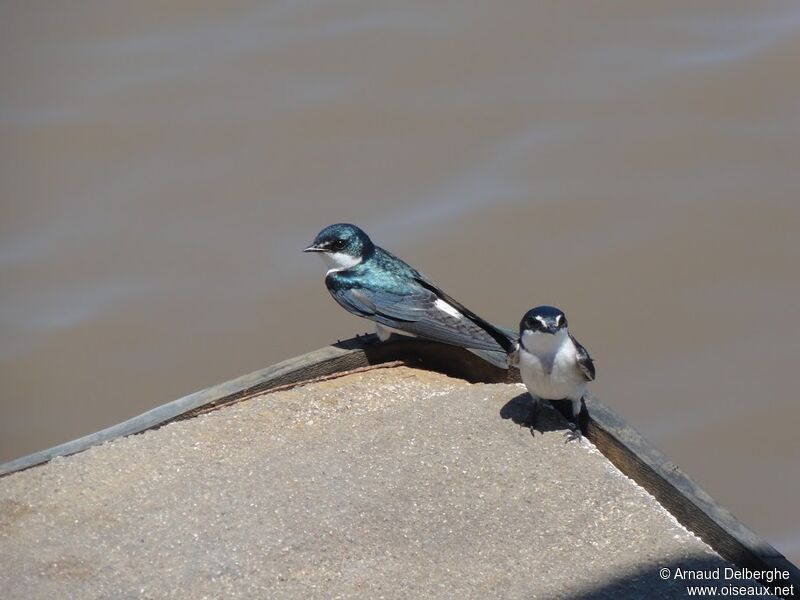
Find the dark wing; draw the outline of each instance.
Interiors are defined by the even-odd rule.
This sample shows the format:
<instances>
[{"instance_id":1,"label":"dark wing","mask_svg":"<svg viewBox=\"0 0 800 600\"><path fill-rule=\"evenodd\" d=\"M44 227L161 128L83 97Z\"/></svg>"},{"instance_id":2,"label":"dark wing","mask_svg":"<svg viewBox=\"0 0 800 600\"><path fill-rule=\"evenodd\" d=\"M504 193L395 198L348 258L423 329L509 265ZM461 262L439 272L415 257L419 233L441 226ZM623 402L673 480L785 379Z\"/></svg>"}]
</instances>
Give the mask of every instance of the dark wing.
<instances>
[{"instance_id":1,"label":"dark wing","mask_svg":"<svg viewBox=\"0 0 800 600\"><path fill-rule=\"evenodd\" d=\"M577 363L587 381L593 381L595 378L595 370L594 363L587 350L570 334L570 338L575 346L577 353Z\"/></svg>"},{"instance_id":2,"label":"dark wing","mask_svg":"<svg viewBox=\"0 0 800 600\"><path fill-rule=\"evenodd\" d=\"M373 290L351 285L338 285L329 278L327 282L330 293L338 303L351 312L378 322L384 325L425 338L467 348L494 351L506 351L498 338L505 340L511 344L503 334L490 325L488 331L481 319L475 320L473 314L445 295L440 296L424 282L416 280L417 285L405 290L403 294L389 290ZM436 307L437 300L443 300L458 310L464 316L460 318L451 315Z\"/></svg>"},{"instance_id":3,"label":"dark wing","mask_svg":"<svg viewBox=\"0 0 800 600\"><path fill-rule=\"evenodd\" d=\"M506 354L513 352L516 348L516 344L518 336L516 332L496 327L473 312L442 290L434 283L419 273L416 279L418 283L455 308L462 314L466 316L477 326L494 339Z\"/></svg>"}]
</instances>

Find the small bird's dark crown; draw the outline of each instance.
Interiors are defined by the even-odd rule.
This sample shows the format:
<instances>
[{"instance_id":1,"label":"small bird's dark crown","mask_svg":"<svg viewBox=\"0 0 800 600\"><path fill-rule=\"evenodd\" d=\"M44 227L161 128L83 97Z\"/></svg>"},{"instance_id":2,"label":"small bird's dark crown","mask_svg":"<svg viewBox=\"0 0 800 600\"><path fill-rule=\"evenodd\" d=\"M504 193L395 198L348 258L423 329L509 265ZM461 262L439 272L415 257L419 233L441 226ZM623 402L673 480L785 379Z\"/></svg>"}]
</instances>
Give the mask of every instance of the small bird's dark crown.
<instances>
[{"instance_id":1,"label":"small bird's dark crown","mask_svg":"<svg viewBox=\"0 0 800 600\"><path fill-rule=\"evenodd\" d=\"M368 235L362 230L356 226L348 223L336 223L328 226L321 230L307 250L312 251L338 253L342 253L354 256L366 256L374 252L374 246Z\"/></svg>"},{"instance_id":2,"label":"small bird's dark crown","mask_svg":"<svg viewBox=\"0 0 800 600\"><path fill-rule=\"evenodd\" d=\"M564 312L554 306L542 305L529 310L523 317L520 323L520 335L526 330L541 331L551 333L567 327L567 320Z\"/></svg>"}]
</instances>

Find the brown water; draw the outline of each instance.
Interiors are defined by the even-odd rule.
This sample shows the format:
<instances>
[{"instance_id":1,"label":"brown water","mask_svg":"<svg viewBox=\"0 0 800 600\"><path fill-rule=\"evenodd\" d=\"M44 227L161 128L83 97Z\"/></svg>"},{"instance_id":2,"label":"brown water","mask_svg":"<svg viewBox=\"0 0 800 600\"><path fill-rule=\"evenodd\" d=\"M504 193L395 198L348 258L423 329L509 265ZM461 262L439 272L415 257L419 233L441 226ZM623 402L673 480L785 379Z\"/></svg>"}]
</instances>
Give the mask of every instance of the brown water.
<instances>
[{"instance_id":1,"label":"brown water","mask_svg":"<svg viewBox=\"0 0 800 600\"><path fill-rule=\"evenodd\" d=\"M800 8L795 2L711 3L436 3L313 2L309 3L58 3L4 2L0 8L0 169L3 216L0 226L0 461L83 435L201 388L366 330L370 327L339 309L324 290L322 264L299 251L324 224L345 220L359 223L380 243L419 267L481 315L511 327L533 305L552 302L567 311L573 331L597 358L598 379L593 389L739 517L795 560L800 559L798 401L794 373L800 333L800 77Z\"/></svg>"}]
</instances>

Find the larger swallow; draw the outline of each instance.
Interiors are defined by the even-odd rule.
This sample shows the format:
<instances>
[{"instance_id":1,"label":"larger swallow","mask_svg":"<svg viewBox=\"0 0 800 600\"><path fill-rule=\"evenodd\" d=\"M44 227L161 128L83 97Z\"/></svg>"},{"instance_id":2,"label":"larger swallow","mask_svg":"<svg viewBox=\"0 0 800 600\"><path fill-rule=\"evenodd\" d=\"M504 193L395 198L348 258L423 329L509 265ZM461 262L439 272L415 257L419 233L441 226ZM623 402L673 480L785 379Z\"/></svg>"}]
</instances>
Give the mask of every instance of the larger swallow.
<instances>
[{"instance_id":1,"label":"larger swallow","mask_svg":"<svg viewBox=\"0 0 800 600\"><path fill-rule=\"evenodd\" d=\"M324 228L304 251L318 253L328 266L325 282L327 289L338 304L351 313L375 321L378 338L383 342L395 331L468 349L497 366L508 369L508 355L516 346L515 336L491 324L451 297L424 275L393 254L374 244L366 233L353 224L339 223Z\"/></svg>"}]
</instances>

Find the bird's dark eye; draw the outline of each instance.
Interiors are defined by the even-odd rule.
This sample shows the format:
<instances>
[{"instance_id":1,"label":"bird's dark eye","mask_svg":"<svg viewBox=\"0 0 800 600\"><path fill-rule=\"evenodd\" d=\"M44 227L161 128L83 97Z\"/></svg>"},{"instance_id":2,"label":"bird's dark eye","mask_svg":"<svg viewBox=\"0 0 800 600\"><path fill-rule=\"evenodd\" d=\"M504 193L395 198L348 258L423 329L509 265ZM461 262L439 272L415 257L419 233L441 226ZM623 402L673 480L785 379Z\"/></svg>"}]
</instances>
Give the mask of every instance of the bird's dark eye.
<instances>
[{"instance_id":1,"label":"bird's dark eye","mask_svg":"<svg viewBox=\"0 0 800 600\"><path fill-rule=\"evenodd\" d=\"M332 244L333 249L338 250L340 250L344 248L347 242L343 239L336 239Z\"/></svg>"}]
</instances>

